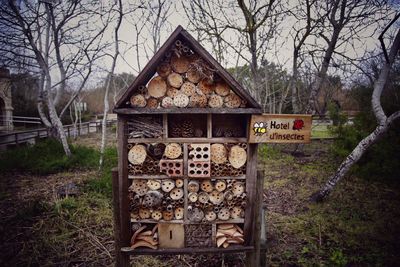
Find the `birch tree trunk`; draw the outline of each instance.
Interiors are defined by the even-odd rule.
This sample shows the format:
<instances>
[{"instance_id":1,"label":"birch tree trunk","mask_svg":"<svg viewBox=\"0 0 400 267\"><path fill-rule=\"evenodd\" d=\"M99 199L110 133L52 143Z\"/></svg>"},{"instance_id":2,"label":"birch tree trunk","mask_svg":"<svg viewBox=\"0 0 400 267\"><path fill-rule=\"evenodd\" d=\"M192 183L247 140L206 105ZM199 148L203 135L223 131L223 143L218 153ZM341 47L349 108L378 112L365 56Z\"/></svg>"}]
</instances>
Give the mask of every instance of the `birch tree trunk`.
<instances>
[{"instance_id":1,"label":"birch tree trunk","mask_svg":"<svg viewBox=\"0 0 400 267\"><path fill-rule=\"evenodd\" d=\"M329 195L336 185L347 173L352 166L360 159L370 146L378 141L388 130L394 121L395 120L400 117L400 110L394 113L388 117L386 116L382 107L380 99L391 68L399 52L400 46L400 29L396 35L395 39L393 43L387 60L383 66L378 79L375 83L371 101L374 114L377 120L378 124L374 131L362 140L360 142L349 155L341 164L334 174L330 177L322 189L311 196L311 200L317 202L321 202Z\"/></svg>"},{"instance_id":2,"label":"birch tree trunk","mask_svg":"<svg viewBox=\"0 0 400 267\"><path fill-rule=\"evenodd\" d=\"M118 20L116 25L114 29L114 54L112 60L112 65L108 76L106 81L106 85L104 99L104 107L102 123L102 135L100 153L99 165L99 169L101 169L103 165L104 159L104 153L106 141L107 121L107 117L109 109L109 100L108 100L111 83L112 78L114 74L116 64L119 53L119 31L123 16L122 0L118 0Z\"/></svg>"}]
</instances>

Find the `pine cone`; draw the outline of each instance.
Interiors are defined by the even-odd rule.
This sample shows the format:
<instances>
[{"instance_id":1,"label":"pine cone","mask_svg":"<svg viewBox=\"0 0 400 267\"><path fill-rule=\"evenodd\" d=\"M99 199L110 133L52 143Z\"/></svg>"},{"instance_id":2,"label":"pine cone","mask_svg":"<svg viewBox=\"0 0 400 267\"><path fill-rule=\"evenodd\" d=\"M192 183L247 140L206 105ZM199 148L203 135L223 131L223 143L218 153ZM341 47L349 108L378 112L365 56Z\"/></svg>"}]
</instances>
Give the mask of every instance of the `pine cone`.
<instances>
[{"instance_id":1,"label":"pine cone","mask_svg":"<svg viewBox=\"0 0 400 267\"><path fill-rule=\"evenodd\" d=\"M178 124L174 123L171 126L170 132L169 136L174 138L181 137L181 129L182 129Z\"/></svg>"},{"instance_id":2,"label":"pine cone","mask_svg":"<svg viewBox=\"0 0 400 267\"><path fill-rule=\"evenodd\" d=\"M186 120L182 122L181 127L181 137L187 138L194 137L194 132L193 125L191 121Z\"/></svg>"}]
</instances>

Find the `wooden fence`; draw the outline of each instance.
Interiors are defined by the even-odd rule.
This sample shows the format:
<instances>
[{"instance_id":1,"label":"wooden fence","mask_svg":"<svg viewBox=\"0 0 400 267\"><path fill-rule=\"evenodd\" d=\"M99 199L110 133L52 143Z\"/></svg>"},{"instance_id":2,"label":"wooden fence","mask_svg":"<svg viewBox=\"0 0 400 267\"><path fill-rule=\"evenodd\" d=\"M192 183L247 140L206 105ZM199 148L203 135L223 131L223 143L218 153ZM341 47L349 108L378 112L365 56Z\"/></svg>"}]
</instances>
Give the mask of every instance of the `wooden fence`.
<instances>
[{"instance_id":1,"label":"wooden fence","mask_svg":"<svg viewBox=\"0 0 400 267\"><path fill-rule=\"evenodd\" d=\"M36 129L9 133L0 134L0 147L10 145L15 145L17 146L21 144L28 143L34 143L40 139L47 138L50 136L48 128L40 128ZM76 125L76 133L74 130L74 125L64 125L64 131L68 137L72 137L76 135L77 136L86 135L90 133L97 133L101 128L101 120L95 121L82 123ZM117 120L107 120L107 127L115 124Z\"/></svg>"}]
</instances>

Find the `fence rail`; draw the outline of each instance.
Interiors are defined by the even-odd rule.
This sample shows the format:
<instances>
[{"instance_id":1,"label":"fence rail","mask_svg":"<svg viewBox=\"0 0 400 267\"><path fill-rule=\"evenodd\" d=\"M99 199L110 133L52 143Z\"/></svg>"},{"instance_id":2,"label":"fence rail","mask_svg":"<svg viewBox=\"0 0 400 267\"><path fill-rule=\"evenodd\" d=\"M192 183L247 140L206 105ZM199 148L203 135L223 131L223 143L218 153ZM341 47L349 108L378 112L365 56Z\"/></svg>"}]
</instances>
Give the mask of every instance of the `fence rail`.
<instances>
[{"instance_id":1,"label":"fence rail","mask_svg":"<svg viewBox=\"0 0 400 267\"><path fill-rule=\"evenodd\" d=\"M37 139L48 138L50 135L48 128L40 128L36 129L9 133L0 134L0 146L9 145L19 145L25 143L34 143ZM86 135L90 133L96 133L100 130L102 121L93 121L91 122L87 122L76 125L76 132L74 125L64 125L64 131L68 137L72 137L77 136ZM107 126L115 124L116 120L107 120Z\"/></svg>"}]
</instances>

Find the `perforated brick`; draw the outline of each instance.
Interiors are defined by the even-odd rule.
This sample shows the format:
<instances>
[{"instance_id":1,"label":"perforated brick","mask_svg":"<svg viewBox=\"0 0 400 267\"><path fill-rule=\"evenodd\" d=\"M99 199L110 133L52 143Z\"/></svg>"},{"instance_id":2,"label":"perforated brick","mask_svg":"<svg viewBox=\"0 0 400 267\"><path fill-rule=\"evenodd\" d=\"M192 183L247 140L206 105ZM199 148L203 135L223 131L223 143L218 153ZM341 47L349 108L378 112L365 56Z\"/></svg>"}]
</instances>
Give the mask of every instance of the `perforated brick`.
<instances>
[{"instance_id":1,"label":"perforated brick","mask_svg":"<svg viewBox=\"0 0 400 267\"><path fill-rule=\"evenodd\" d=\"M182 177L183 175L183 161L182 159L174 160L169 160L162 159L160 162L159 167L160 165L160 172L164 173L170 177Z\"/></svg>"},{"instance_id":2,"label":"perforated brick","mask_svg":"<svg viewBox=\"0 0 400 267\"><path fill-rule=\"evenodd\" d=\"M210 177L210 169L211 171L210 164L211 166L210 161L199 161L189 160L188 163L188 176L191 177Z\"/></svg>"},{"instance_id":3,"label":"perforated brick","mask_svg":"<svg viewBox=\"0 0 400 267\"><path fill-rule=\"evenodd\" d=\"M210 161L210 144L190 144L189 149L189 159L193 160L194 161Z\"/></svg>"}]
</instances>

